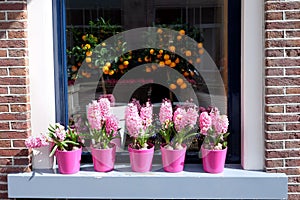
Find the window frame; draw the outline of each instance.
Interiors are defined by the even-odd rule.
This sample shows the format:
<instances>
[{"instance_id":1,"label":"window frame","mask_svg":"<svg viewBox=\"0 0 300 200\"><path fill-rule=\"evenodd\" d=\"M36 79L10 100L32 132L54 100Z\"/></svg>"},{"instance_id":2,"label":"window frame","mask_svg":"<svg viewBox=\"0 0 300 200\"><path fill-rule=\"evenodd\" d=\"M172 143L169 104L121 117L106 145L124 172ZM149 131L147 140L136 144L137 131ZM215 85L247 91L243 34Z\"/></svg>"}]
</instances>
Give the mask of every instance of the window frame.
<instances>
[{"instance_id":1,"label":"window frame","mask_svg":"<svg viewBox=\"0 0 300 200\"><path fill-rule=\"evenodd\" d=\"M263 76L263 2L256 0L244 0L242 3L242 18L241 38L242 36L241 49L242 54L241 57L241 111L241 163L244 169L263 169L264 165L263 108L264 103L263 98L264 85ZM32 129L33 135L45 130L45 123L40 123L38 119L39 113L43 113L44 119L48 119L47 125L53 121L54 115L53 108L55 105L52 101L55 90L54 78L51 80L52 75L49 75L48 81L44 81L44 88L34 87L34 85L38 85L40 80L35 79L31 79L32 123ZM38 1L34 0L28 5L29 17L28 32L34 35L40 34L40 29L49 30L51 24L47 23L42 23L36 25L38 21L45 20L52 20L52 13L43 13L43 11L50 10L51 6L48 6L50 1L40 1L42 7L32 6ZM44 45L41 45L40 51L31 51L35 45L30 45L35 38L29 38L29 45L31 69L31 77L37 76L33 69L37 69L36 62L42 52L49 52L46 57L48 61L54 58L49 49L51 50L51 45L45 45L54 40L54 35L48 31L45 35L49 36L46 41L40 40ZM34 102L49 98L50 106L45 106ZM45 63L44 67L50 71L54 69L54 63ZM42 99L40 93L45 93L43 89L47 86L47 92ZM43 16L43 20L31 16L38 15ZM55 3L59 3L59 0L53 0L53 8L55 7ZM252 59L254 57L257 59Z\"/></svg>"}]
</instances>

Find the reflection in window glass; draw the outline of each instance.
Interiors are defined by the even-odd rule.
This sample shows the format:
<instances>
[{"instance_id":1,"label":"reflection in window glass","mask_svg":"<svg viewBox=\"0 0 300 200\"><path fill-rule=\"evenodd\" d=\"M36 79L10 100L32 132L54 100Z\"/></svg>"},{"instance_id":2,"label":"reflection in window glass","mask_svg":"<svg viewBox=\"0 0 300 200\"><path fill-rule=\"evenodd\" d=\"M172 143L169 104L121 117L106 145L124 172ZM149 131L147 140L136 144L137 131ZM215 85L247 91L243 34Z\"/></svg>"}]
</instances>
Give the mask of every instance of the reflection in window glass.
<instances>
[{"instance_id":1,"label":"reflection in window glass","mask_svg":"<svg viewBox=\"0 0 300 200\"><path fill-rule=\"evenodd\" d=\"M227 114L227 42L226 7L225 0L192 0L188 1L176 0L153 0L149 1L131 0L112 0L108 1L92 0L66 0L66 7L67 41L69 108L69 117L77 124L84 124L87 104L94 100L105 95L111 98L113 103L113 108L121 120L121 125L124 125L124 108L131 99L135 98L144 104L148 99L154 104L156 115L163 98L168 98L176 105L192 99L198 106L206 107L210 105L218 106L222 113ZM199 137L190 141L189 149L190 155L199 150ZM121 152L129 142L126 136L126 130L122 127Z\"/></svg>"}]
</instances>

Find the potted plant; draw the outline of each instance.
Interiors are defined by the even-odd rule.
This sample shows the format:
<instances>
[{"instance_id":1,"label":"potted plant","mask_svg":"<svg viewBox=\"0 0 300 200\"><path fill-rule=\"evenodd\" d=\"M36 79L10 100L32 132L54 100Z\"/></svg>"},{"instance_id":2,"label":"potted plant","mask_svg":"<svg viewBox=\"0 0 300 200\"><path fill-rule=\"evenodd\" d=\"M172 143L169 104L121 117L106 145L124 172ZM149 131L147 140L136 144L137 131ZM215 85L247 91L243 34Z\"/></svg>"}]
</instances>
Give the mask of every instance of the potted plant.
<instances>
[{"instance_id":1,"label":"potted plant","mask_svg":"<svg viewBox=\"0 0 300 200\"><path fill-rule=\"evenodd\" d=\"M152 163L154 152L154 144L148 143L148 139L155 133L152 125L153 117L153 108L152 104L148 101L145 106L141 106L137 100L134 100L130 103L129 103L125 111L125 123L129 134L133 139L133 143L129 144L128 147L129 154L132 171L139 172L146 172L151 171L152 167Z\"/></svg>"},{"instance_id":2,"label":"potted plant","mask_svg":"<svg viewBox=\"0 0 300 200\"><path fill-rule=\"evenodd\" d=\"M87 116L88 121L90 129L92 142L91 149L94 167L95 171L103 172L107 172L113 170L115 161L116 149L116 144L111 142L113 139L118 138L119 125L119 121L115 115L110 112L110 101L106 98L101 98L97 101L93 101L88 105Z\"/></svg>"},{"instance_id":3,"label":"potted plant","mask_svg":"<svg viewBox=\"0 0 300 200\"><path fill-rule=\"evenodd\" d=\"M227 138L229 134L227 131L229 123L227 115L221 115L219 110L215 107L210 107L207 109L201 108L200 111L201 113L199 119L200 133L205 136L201 149L203 162L203 167L204 171L212 173L219 173L223 172L224 168L227 151Z\"/></svg>"},{"instance_id":4,"label":"potted plant","mask_svg":"<svg viewBox=\"0 0 300 200\"><path fill-rule=\"evenodd\" d=\"M168 99L164 99L162 104L160 108L159 117L160 122L162 126L159 133L165 141L165 144L161 144L161 150L163 167L164 171L169 172L179 172L183 170L185 157L187 146L184 142L188 139L198 134L196 131L194 133L193 130L197 122L198 114L198 110L195 104L192 103L186 106L180 106L173 112L171 103Z\"/></svg>"},{"instance_id":5,"label":"potted plant","mask_svg":"<svg viewBox=\"0 0 300 200\"><path fill-rule=\"evenodd\" d=\"M49 131L49 136L48 134L49 139L53 144L52 150L50 154L51 157L52 155L53 157L54 153L57 159L58 167L59 172L63 174L72 174L77 173L80 169L80 164L83 144L80 140L80 138L75 129L71 129L69 126L66 131L64 126L58 123L57 122L54 126L50 125L48 129Z\"/></svg>"},{"instance_id":6,"label":"potted plant","mask_svg":"<svg viewBox=\"0 0 300 200\"><path fill-rule=\"evenodd\" d=\"M49 169L53 168L53 158L49 159L44 159L46 155L48 158L50 153L51 148L50 147L49 140L46 135L42 134L41 134L37 136L31 136L26 139L25 142L26 147L32 149L32 165L33 169Z\"/></svg>"}]
</instances>

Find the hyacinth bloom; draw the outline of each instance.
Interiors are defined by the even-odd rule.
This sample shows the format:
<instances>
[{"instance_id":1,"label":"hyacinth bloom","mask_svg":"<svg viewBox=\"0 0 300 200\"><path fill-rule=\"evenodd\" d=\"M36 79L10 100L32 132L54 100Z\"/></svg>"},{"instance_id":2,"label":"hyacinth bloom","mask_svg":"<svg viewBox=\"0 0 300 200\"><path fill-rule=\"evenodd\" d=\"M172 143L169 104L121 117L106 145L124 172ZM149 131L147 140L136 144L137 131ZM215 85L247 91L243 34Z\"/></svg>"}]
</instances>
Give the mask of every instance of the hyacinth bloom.
<instances>
[{"instance_id":1,"label":"hyacinth bloom","mask_svg":"<svg viewBox=\"0 0 300 200\"><path fill-rule=\"evenodd\" d=\"M110 108L110 101L106 98L100 98L98 101L94 100L89 104L88 103L87 112L87 117L90 127L92 135L92 139L93 138L95 143L97 143L97 147L107 149L109 146L110 141L115 138L118 136L119 125L119 121L116 116L111 113Z\"/></svg>"},{"instance_id":2,"label":"hyacinth bloom","mask_svg":"<svg viewBox=\"0 0 300 200\"><path fill-rule=\"evenodd\" d=\"M175 111L174 114L173 119L175 126L176 131L179 132L180 132L185 128L189 126L190 127L192 127L196 125L198 116L198 112L196 108L197 107L188 107L187 110L183 108L178 107Z\"/></svg>"},{"instance_id":3,"label":"hyacinth bloom","mask_svg":"<svg viewBox=\"0 0 300 200\"><path fill-rule=\"evenodd\" d=\"M25 141L25 144L27 148L39 148L44 146L48 146L49 144L49 143L46 136L42 135L38 136L32 136L28 137Z\"/></svg>"},{"instance_id":4,"label":"hyacinth bloom","mask_svg":"<svg viewBox=\"0 0 300 200\"><path fill-rule=\"evenodd\" d=\"M204 141L205 146L206 148L217 149L221 149L226 147L227 146L227 142L225 140L229 133L227 133L229 123L227 115L220 115L220 111L215 107L214 107L210 109L209 108L210 112L206 111L201 112L199 119L199 125L201 134L207 136Z\"/></svg>"},{"instance_id":5,"label":"hyacinth bloom","mask_svg":"<svg viewBox=\"0 0 300 200\"><path fill-rule=\"evenodd\" d=\"M166 123L170 122L172 119L173 115L173 111L171 103L169 100L163 100L163 102L160 108L159 117L160 122L163 126Z\"/></svg>"},{"instance_id":6,"label":"hyacinth bloom","mask_svg":"<svg viewBox=\"0 0 300 200\"><path fill-rule=\"evenodd\" d=\"M134 100L130 103L129 103L125 111L125 122L128 133L134 139L135 146L143 147L146 145L147 139L154 133L150 133L150 128L152 127L153 115L153 105L149 102L147 102L145 106L141 106L138 101Z\"/></svg>"}]
</instances>

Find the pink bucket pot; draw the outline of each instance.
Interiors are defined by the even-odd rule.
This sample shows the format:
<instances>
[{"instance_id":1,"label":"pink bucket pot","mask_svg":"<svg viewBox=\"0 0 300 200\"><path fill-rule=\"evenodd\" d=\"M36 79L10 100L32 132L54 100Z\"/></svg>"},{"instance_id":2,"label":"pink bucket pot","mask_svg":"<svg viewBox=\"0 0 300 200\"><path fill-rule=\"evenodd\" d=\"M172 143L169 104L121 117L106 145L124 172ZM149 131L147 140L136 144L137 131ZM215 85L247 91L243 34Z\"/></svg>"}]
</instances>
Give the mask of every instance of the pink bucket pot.
<instances>
[{"instance_id":1,"label":"pink bucket pot","mask_svg":"<svg viewBox=\"0 0 300 200\"><path fill-rule=\"evenodd\" d=\"M91 147L92 152L92 156L94 168L95 171L102 172L106 172L110 171L114 169L115 158L116 154L116 146L115 144L111 144L114 146L108 149L99 149Z\"/></svg>"},{"instance_id":2,"label":"pink bucket pot","mask_svg":"<svg viewBox=\"0 0 300 200\"><path fill-rule=\"evenodd\" d=\"M82 148L79 149L70 151L64 151L56 150L56 151L55 155L57 159L58 169L61 174L72 174L77 173L80 169L80 165L82 150Z\"/></svg>"},{"instance_id":3,"label":"pink bucket pot","mask_svg":"<svg viewBox=\"0 0 300 200\"><path fill-rule=\"evenodd\" d=\"M128 147L129 154L130 158L130 162L132 171L137 172L147 172L151 171L152 167L152 163L154 152L154 147L152 144L150 149L134 149L130 146L132 146L131 143Z\"/></svg>"},{"instance_id":4,"label":"pink bucket pot","mask_svg":"<svg viewBox=\"0 0 300 200\"><path fill-rule=\"evenodd\" d=\"M202 147L201 150L202 154L203 168L205 172L214 173L219 173L223 172L226 158L227 150L227 146L225 149L221 150L209 150Z\"/></svg>"},{"instance_id":5,"label":"pink bucket pot","mask_svg":"<svg viewBox=\"0 0 300 200\"><path fill-rule=\"evenodd\" d=\"M173 150L165 149L163 144L160 148L161 149L162 161L164 171L168 172L172 172L174 173L183 171L185 158L186 150L186 145L182 145L185 147L183 149L177 150Z\"/></svg>"}]
</instances>

